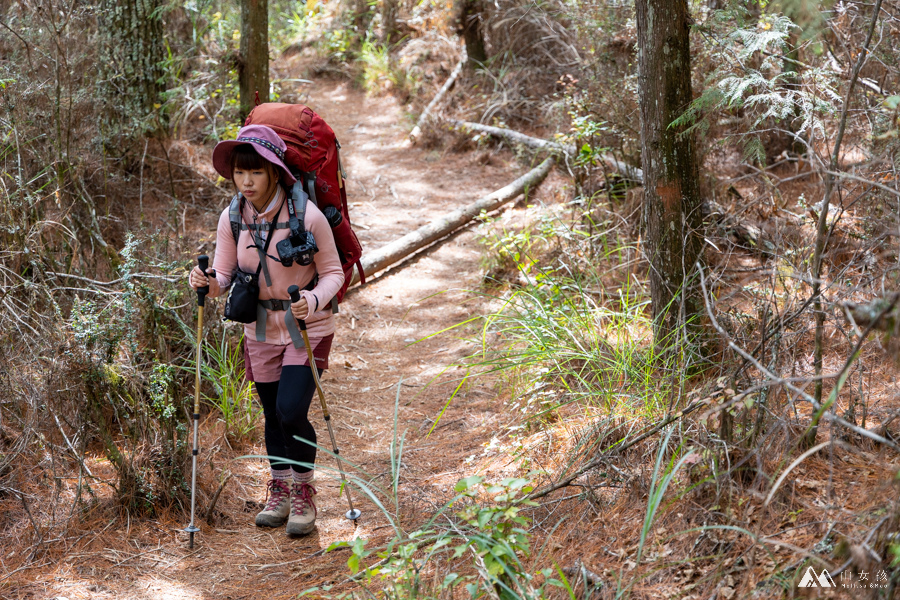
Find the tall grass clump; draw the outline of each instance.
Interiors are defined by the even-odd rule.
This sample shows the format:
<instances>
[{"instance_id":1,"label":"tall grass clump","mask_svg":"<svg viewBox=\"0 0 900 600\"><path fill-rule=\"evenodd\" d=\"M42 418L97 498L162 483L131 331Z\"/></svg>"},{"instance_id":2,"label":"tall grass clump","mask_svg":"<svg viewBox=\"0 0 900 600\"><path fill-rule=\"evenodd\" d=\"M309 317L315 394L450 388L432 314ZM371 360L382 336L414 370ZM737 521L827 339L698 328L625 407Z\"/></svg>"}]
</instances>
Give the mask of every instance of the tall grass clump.
<instances>
[{"instance_id":1,"label":"tall grass clump","mask_svg":"<svg viewBox=\"0 0 900 600\"><path fill-rule=\"evenodd\" d=\"M242 341L232 344L226 331L222 331L216 343L204 343L205 360L202 367L202 375L211 385L213 393L203 395L205 401L219 413L220 420L224 423L226 436L230 441L241 442L251 438L263 409L253 402L251 383L245 378L245 364L242 349Z\"/></svg>"},{"instance_id":2,"label":"tall grass clump","mask_svg":"<svg viewBox=\"0 0 900 600\"><path fill-rule=\"evenodd\" d=\"M501 301L500 309L486 316L480 332L480 350L472 358L472 365L493 372L507 372L526 404L539 415L556 409L570 402L603 407L611 410L625 406L653 412L661 406L667 387L659 383L658 372L667 366L652 344L652 326L642 309L643 303L622 299L614 309L602 306L573 278L546 274L540 284L513 291ZM564 396L547 401L538 391L552 386L564 392ZM634 398L644 399L639 406L634 406Z\"/></svg>"},{"instance_id":3,"label":"tall grass clump","mask_svg":"<svg viewBox=\"0 0 900 600\"><path fill-rule=\"evenodd\" d=\"M544 417L568 404L601 408L613 414L626 414L652 418L670 407L683 379L683 355L661 349L667 345L654 343L652 323L644 308L650 303L644 291L627 273L616 274L616 266L634 253L629 243L587 212L576 222L543 209L541 218L518 229L484 235L484 243L489 249L486 267L512 281L512 285L493 291L492 311L478 320L477 349L469 358L466 365L477 372L507 374L516 405L530 417ZM614 264L606 273L597 267Z\"/></svg>"}]
</instances>

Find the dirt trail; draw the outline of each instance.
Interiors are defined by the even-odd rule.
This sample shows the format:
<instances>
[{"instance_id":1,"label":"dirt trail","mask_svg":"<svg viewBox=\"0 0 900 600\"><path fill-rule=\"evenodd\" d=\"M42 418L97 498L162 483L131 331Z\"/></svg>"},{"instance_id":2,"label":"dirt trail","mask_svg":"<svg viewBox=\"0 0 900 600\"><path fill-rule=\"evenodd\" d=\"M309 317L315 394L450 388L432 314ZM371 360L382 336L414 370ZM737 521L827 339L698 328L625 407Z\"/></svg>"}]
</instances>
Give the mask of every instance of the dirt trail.
<instances>
[{"instance_id":1,"label":"dirt trail","mask_svg":"<svg viewBox=\"0 0 900 600\"><path fill-rule=\"evenodd\" d=\"M424 437L452 391L451 383L424 386L469 349L452 335L439 336L417 344L409 344L481 311L480 300L463 290L477 289L481 278L480 247L472 231L465 231L441 243L438 249L415 259L350 293L341 307L330 369L323 378L343 454L375 479L374 483L386 486L396 390L401 379L399 431L408 431L402 481L421 498L435 493L443 496L463 474L465 457L478 453L501 425L493 391L480 382L458 396L431 437ZM347 507L332 474L319 470L317 531L303 539L289 540L282 529L258 530L251 521L263 497L267 470L262 460L226 460L221 437L216 440L214 418L205 424L201 476L210 490L226 469L235 475L219 502L215 525L203 523L194 552L187 551L183 515L169 515L153 521L116 522L41 574L25 593L32 598L226 599L291 598L307 587L345 580L347 552L319 553L334 542L361 536L381 540L391 531L386 520L371 503L355 494L364 515L357 528L343 517ZM523 171L496 156L457 154L407 147L403 112L393 98L369 98L346 82L320 81L305 87L297 98L314 107L336 130L349 176L348 192L352 218L365 249L375 248L436 217L508 183ZM321 445L328 445L326 429L316 406L314 420ZM244 450L249 454L265 453L260 443ZM334 465L330 457L320 456L319 464ZM209 213L209 230L213 231L215 214ZM407 519L416 520L424 515L408 514Z\"/></svg>"}]
</instances>

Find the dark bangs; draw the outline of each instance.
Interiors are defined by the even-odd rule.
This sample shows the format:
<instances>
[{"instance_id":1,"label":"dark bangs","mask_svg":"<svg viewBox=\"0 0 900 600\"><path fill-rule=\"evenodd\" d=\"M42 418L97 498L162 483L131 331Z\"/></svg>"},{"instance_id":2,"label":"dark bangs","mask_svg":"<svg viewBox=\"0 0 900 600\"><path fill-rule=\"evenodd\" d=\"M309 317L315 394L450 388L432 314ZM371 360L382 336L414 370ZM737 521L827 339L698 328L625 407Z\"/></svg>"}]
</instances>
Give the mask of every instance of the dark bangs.
<instances>
[{"instance_id":1,"label":"dark bangs","mask_svg":"<svg viewBox=\"0 0 900 600\"><path fill-rule=\"evenodd\" d=\"M268 161L257 153L250 144L243 144L235 147L232 154L231 161L232 173L236 169L248 171L253 170L265 169Z\"/></svg>"}]
</instances>

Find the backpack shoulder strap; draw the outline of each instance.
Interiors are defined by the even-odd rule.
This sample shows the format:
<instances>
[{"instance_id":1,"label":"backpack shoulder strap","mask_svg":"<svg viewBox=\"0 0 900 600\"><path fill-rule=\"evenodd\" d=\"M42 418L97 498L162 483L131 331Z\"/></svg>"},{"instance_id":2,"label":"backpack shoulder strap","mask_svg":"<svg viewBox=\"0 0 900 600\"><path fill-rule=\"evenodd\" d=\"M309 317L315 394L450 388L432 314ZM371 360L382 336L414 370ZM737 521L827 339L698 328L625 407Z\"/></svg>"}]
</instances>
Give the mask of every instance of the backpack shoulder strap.
<instances>
[{"instance_id":1,"label":"backpack shoulder strap","mask_svg":"<svg viewBox=\"0 0 900 600\"><path fill-rule=\"evenodd\" d=\"M301 181L297 180L288 192L290 197L289 206L289 215L291 219L297 218L299 227L298 230L302 232L305 231L305 214L309 197L303 188ZM291 224L292 233L294 228L293 224Z\"/></svg>"},{"instance_id":2,"label":"backpack shoulder strap","mask_svg":"<svg viewBox=\"0 0 900 600\"><path fill-rule=\"evenodd\" d=\"M238 241L242 223L241 218L241 206L243 198L241 194L236 194L232 199L229 206L229 220L232 233L236 244Z\"/></svg>"}]
</instances>

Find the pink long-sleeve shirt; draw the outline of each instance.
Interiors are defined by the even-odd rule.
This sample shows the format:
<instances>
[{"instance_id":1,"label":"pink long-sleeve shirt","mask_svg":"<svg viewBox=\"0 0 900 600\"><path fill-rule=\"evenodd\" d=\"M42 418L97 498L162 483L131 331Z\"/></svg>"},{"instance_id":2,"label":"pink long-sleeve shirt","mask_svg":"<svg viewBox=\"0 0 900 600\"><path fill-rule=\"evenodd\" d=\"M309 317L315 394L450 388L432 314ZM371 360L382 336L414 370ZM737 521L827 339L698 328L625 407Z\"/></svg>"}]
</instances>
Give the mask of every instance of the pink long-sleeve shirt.
<instances>
[{"instance_id":1,"label":"pink long-sleeve shirt","mask_svg":"<svg viewBox=\"0 0 900 600\"><path fill-rule=\"evenodd\" d=\"M305 320L310 338L321 338L334 333L335 327L330 302L343 284L344 275L330 226L322 213L312 202L308 202L304 221L306 229L314 235L318 249L312 264L305 266L295 263L286 268L278 261L267 257L267 265L272 282L272 288L267 286L263 272L259 276L259 300L289 300L288 286L298 285L310 308ZM236 245L231 228L227 206L218 220L216 247L213 264L216 274L216 278L210 278L210 297L220 296L228 290L238 267L247 272L255 272L260 263L250 230L242 230ZM263 213L257 213L251 202L245 200L243 208L243 223L286 222L289 217L284 190L278 186L275 198ZM292 342L284 320L285 312L267 309L265 343L284 345ZM267 234L273 236L267 254L277 257L276 244L289 236L289 229L273 229ZM246 339L256 340L256 323L245 324ZM303 290L317 274L319 278L313 290Z\"/></svg>"}]
</instances>

